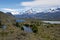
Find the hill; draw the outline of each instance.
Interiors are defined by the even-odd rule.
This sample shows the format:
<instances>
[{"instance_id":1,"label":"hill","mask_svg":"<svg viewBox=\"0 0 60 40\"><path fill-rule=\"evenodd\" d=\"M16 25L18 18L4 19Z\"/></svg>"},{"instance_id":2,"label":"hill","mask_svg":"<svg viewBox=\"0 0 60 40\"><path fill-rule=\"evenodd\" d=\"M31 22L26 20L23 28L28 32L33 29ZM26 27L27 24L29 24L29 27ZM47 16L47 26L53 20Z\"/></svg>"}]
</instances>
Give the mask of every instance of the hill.
<instances>
[{"instance_id":1,"label":"hill","mask_svg":"<svg viewBox=\"0 0 60 40\"><path fill-rule=\"evenodd\" d=\"M20 24L19 27L17 27L18 24L16 25L16 21L15 21L16 20L14 16L1 12L0 12L0 40L36 40L35 36L33 35L33 33L27 33L22 30L21 30ZM21 23L20 23L21 24ZM21 26L22 26L22 25Z\"/></svg>"},{"instance_id":2,"label":"hill","mask_svg":"<svg viewBox=\"0 0 60 40\"><path fill-rule=\"evenodd\" d=\"M1 12L0 13L0 19L3 24L10 23L12 22L12 24L15 19L12 15L9 15L5 13Z\"/></svg>"},{"instance_id":3,"label":"hill","mask_svg":"<svg viewBox=\"0 0 60 40\"><path fill-rule=\"evenodd\" d=\"M59 28L60 24L56 24L44 23L41 21L37 19L26 19L25 18L26 22L17 22L16 24L15 20L16 20L14 16L6 14L2 12L0 12L0 40L60 40L60 26ZM28 32L25 32L23 28L21 27L24 26L29 26L32 30L33 32L32 33Z\"/></svg>"}]
</instances>

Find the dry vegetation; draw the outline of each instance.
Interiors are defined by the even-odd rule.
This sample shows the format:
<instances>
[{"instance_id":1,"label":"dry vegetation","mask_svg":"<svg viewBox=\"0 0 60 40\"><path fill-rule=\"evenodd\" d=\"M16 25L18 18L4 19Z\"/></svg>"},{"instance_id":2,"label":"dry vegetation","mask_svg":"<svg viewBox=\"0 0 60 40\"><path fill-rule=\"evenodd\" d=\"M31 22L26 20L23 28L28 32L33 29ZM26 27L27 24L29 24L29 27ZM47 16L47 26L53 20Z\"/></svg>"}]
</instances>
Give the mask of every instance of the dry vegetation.
<instances>
[{"instance_id":1,"label":"dry vegetation","mask_svg":"<svg viewBox=\"0 0 60 40\"><path fill-rule=\"evenodd\" d=\"M7 15L1 12L0 13L0 40L60 40L60 24L49 24L43 25L46 23L42 23L40 20L26 19L26 22L18 23L19 24L17 28L17 26L15 20L16 19L12 16ZM28 33L23 31L22 29L21 31L21 27L25 25L23 24L29 24L27 25L32 26L33 31L36 30L38 31L36 32ZM5 24L6 28L7 29L3 29L2 26L4 26Z\"/></svg>"}]
</instances>

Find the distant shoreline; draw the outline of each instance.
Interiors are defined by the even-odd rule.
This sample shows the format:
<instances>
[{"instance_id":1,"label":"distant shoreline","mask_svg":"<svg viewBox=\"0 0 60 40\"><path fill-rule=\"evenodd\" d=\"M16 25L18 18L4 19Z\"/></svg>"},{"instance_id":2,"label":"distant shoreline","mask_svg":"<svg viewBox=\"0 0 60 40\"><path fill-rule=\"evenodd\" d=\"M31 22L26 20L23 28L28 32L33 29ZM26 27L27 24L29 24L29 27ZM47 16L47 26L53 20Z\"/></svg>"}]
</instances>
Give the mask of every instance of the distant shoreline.
<instances>
[{"instance_id":1,"label":"distant shoreline","mask_svg":"<svg viewBox=\"0 0 60 40\"><path fill-rule=\"evenodd\" d=\"M54 24L60 24L60 21L42 21L42 22Z\"/></svg>"}]
</instances>

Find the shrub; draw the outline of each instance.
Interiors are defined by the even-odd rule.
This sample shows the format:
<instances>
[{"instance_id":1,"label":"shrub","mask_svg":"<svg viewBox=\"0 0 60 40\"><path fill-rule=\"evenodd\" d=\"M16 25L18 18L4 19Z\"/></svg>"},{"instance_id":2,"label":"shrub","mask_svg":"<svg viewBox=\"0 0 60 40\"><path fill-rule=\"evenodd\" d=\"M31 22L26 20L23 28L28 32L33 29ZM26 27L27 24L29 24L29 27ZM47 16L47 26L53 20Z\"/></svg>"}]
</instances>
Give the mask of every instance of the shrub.
<instances>
[{"instance_id":1,"label":"shrub","mask_svg":"<svg viewBox=\"0 0 60 40\"><path fill-rule=\"evenodd\" d=\"M15 32L13 31L12 29L10 32L11 34Z\"/></svg>"},{"instance_id":2,"label":"shrub","mask_svg":"<svg viewBox=\"0 0 60 40\"><path fill-rule=\"evenodd\" d=\"M23 26L22 28L21 26L21 30L24 30Z\"/></svg>"},{"instance_id":3,"label":"shrub","mask_svg":"<svg viewBox=\"0 0 60 40\"><path fill-rule=\"evenodd\" d=\"M28 24L24 24L24 26L28 27L30 25Z\"/></svg>"},{"instance_id":4,"label":"shrub","mask_svg":"<svg viewBox=\"0 0 60 40\"><path fill-rule=\"evenodd\" d=\"M2 24L0 20L0 22L0 27Z\"/></svg>"},{"instance_id":5,"label":"shrub","mask_svg":"<svg viewBox=\"0 0 60 40\"><path fill-rule=\"evenodd\" d=\"M17 22L16 21L16 26L19 27L20 27L19 23Z\"/></svg>"},{"instance_id":6,"label":"shrub","mask_svg":"<svg viewBox=\"0 0 60 40\"><path fill-rule=\"evenodd\" d=\"M0 28L2 28L2 23L0 19Z\"/></svg>"},{"instance_id":7,"label":"shrub","mask_svg":"<svg viewBox=\"0 0 60 40\"><path fill-rule=\"evenodd\" d=\"M49 26L46 27L49 28Z\"/></svg>"},{"instance_id":8,"label":"shrub","mask_svg":"<svg viewBox=\"0 0 60 40\"><path fill-rule=\"evenodd\" d=\"M38 29L36 25L30 25L32 29L33 32L36 33L38 32Z\"/></svg>"},{"instance_id":9,"label":"shrub","mask_svg":"<svg viewBox=\"0 0 60 40\"><path fill-rule=\"evenodd\" d=\"M32 29L34 33L37 33L38 30L37 27L33 27Z\"/></svg>"}]
</instances>

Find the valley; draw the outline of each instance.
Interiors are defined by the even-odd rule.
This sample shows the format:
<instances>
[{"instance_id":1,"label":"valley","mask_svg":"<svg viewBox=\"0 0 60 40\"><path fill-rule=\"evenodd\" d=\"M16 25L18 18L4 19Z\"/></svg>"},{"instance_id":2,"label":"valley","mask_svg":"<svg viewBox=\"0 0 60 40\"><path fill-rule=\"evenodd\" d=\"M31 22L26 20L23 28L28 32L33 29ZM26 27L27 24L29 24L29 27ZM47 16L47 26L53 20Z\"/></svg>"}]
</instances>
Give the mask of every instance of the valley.
<instances>
[{"instance_id":1,"label":"valley","mask_svg":"<svg viewBox=\"0 0 60 40\"><path fill-rule=\"evenodd\" d=\"M32 19L28 18L29 19L25 18L15 18L15 16L9 15L2 12L0 12L0 40L60 40L60 24L52 24L48 22L49 23L46 23L39 19L34 19L30 18ZM51 20L51 22L52 22L52 21ZM54 22L54 21L53 20L53 22ZM58 22L59 22L59 21L58 20Z\"/></svg>"}]
</instances>

